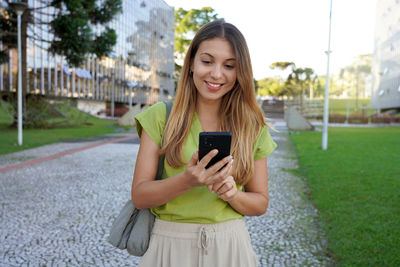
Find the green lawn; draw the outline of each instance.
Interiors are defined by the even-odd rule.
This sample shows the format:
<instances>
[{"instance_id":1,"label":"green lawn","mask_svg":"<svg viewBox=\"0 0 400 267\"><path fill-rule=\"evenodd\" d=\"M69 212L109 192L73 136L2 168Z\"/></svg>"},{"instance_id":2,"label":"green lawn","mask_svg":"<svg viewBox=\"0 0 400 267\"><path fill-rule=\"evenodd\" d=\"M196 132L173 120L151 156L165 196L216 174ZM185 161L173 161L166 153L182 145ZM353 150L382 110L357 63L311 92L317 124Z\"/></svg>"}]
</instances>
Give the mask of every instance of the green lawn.
<instances>
[{"instance_id":1,"label":"green lawn","mask_svg":"<svg viewBox=\"0 0 400 267\"><path fill-rule=\"evenodd\" d=\"M23 129L23 145L18 147L18 133L16 129L9 129L9 126L12 122L11 118L4 109L5 105L3 101L3 105L0 109L0 155L14 152L22 150L62 141L79 138L87 138L116 132L125 130L128 127L120 127L115 125L113 121L104 120L96 118L72 108L64 111L64 114L68 114L69 122L73 122L73 126L63 125L57 128L49 129ZM56 118L52 121L60 120L60 118ZM78 123L80 119L83 123Z\"/></svg>"},{"instance_id":2,"label":"green lawn","mask_svg":"<svg viewBox=\"0 0 400 267\"><path fill-rule=\"evenodd\" d=\"M365 111L367 116L371 115L376 113L378 111L375 109L371 109L370 106L370 99L368 98L359 98L358 100L358 104L357 106L357 101L355 98L343 99L330 98L329 101L329 113L332 114L341 114L346 115L347 111L347 104L349 107L349 115L356 113L362 114L362 107L363 105L367 108L366 109ZM324 104L324 103L323 99L318 99L320 100L322 105ZM315 101L316 99L312 100ZM310 100L305 100L308 101Z\"/></svg>"},{"instance_id":3,"label":"green lawn","mask_svg":"<svg viewBox=\"0 0 400 267\"><path fill-rule=\"evenodd\" d=\"M329 128L328 150L321 151L322 132L303 132L291 135L296 148L300 164L299 173L304 176L309 185L311 192L311 199L319 211L320 218L324 225L328 241L328 250L339 266L400 266L400 127L389 127L385 128Z\"/></svg>"},{"instance_id":4,"label":"green lawn","mask_svg":"<svg viewBox=\"0 0 400 267\"><path fill-rule=\"evenodd\" d=\"M376 110L371 110L370 107L370 99L358 99L358 110L357 107L357 101L354 97L349 99L330 99L329 104L329 109L331 113L341 114L346 114L347 110L347 105L349 105L349 112L350 114L355 113L361 113L362 111L363 104L366 108L367 116L376 112Z\"/></svg>"}]
</instances>

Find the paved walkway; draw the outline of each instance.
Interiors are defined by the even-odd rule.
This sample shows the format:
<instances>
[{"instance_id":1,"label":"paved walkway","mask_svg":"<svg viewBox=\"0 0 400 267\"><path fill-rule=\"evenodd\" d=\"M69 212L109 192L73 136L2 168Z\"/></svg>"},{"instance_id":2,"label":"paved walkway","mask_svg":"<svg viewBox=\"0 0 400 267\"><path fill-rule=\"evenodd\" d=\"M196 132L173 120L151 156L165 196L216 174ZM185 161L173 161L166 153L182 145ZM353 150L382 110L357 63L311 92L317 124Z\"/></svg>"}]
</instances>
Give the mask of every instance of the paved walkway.
<instances>
[{"instance_id":1,"label":"paved walkway","mask_svg":"<svg viewBox=\"0 0 400 267\"><path fill-rule=\"evenodd\" d=\"M112 221L118 213L122 205L130 196L130 188L134 164L138 148L137 139L125 138L133 133L128 133L93 139L59 143L2 156L0 158L0 266L136 266L139 259L112 247L106 241ZM270 205L267 213L263 216L246 218L254 247L259 257L259 266L329 266L329 260L324 254L324 239L318 226L317 213L305 196L307 189L302 179L285 170L298 167L293 152L284 123L278 122L274 124L280 132L270 131L279 148L269 157L269 173ZM18 166L16 165L27 161L31 163ZM46 161L37 160L44 157L48 157ZM109 142L120 138L118 142Z\"/></svg>"}]
</instances>

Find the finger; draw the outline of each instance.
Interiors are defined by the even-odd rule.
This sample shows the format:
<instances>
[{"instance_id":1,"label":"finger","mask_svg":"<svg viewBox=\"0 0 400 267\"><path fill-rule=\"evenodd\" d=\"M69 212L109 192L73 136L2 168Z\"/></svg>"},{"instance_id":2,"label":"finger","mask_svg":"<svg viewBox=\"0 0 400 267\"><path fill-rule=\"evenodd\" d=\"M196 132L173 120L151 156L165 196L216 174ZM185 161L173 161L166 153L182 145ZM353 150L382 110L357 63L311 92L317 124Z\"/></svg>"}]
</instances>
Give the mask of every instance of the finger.
<instances>
[{"instance_id":1,"label":"finger","mask_svg":"<svg viewBox=\"0 0 400 267\"><path fill-rule=\"evenodd\" d=\"M209 186L210 187L210 191L217 192L224 184L223 180L222 182L218 182L214 183Z\"/></svg>"},{"instance_id":2,"label":"finger","mask_svg":"<svg viewBox=\"0 0 400 267\"><path fill-rule=\"evenodd\" d=\"M233 189L234 187L233 183L229 181L222 184L224 185L220 186L217 190L214 191L219 195L220 195L224 194L229 191Z\"/></svg>"},{"instance_id":3,"label":"finger","mask_svg":"<svg viewBox=\"0 0 400 267\"><path fill-rule=\"evenodd\" d=\"M206 180L204 181L206 185L211 185L217 183L223 183L226 178L231 175L233 160L232 160L226 164L221 170L217 171L215 171L215 169L214 165L208 169L206 171ZM211 191L216 191L215 186L211 187ZM229 158L229 157L230 156L226 157Z\"/></svg>"},{"instance_id":4,"label":"finger","mask_svg":"<svg viewBox=\"0 0 400 267\"><path fill-rule=\"evenodd\" d=\"M229 187L225 185L231 183L232 184L236 184L233 177L231 176L226 176L225 178L220 181L218 181L212 184L212 188L211 189L212 191L217 193L218 192L222 193L221 189L222 191L223 190L222 188L225 186L225 191L229 189Z\"/></svg>"},{"instance_id":5,"label":"finger","mask_svg":"<svg viewBox=\"0 0 400 267\"><path fill-rule=\"evenodd\" d=\"M229 201L233 199L237 194L238 191L235 183L230 183L230 189L220 193L218 193L218 197L225 201Z\"/></svg>"},{"instance_id":6,"label":"finger","mask_svg":"<svg viewBox=\"0 0 400 267\"><path fill-rule=\"evenodd\" d=\"M230 167L227 165L232 165L233 163L233 157L230 155L226 157L219 161L209 168L210 173L217 173L220 169L224 167L225 168ZM225 166L226 165L228 166Z\"/></svg>"},{"instance_id":7,"label":"finger","mask_svg":"<svg viewBox=\"0 0 400 267\"><path fill-rule=\"evenodd\" d=\"M210 162L212 158L218 154L218 150L216 149L214 149L212 150L203 157L199 162L199 164L205 168L209 162Z\"/></svg>"},{"instance_id":8,"label":"finger","mask_svg":"<svg viewBox=\"0 0 400 267\"><path fill-rule=\"evenodd\" d=\"M197 149L190 159L188 163L189 166L193 166L197 164L198 158L198 151Z\"/></svg>"},{"instance_id":9,"label":"finger","mask_svg":"<svg viewBox=\"0 0 400 267\"><path fill-rule=\"evenodd\" d=\"M228 162L224 168L223 166L223 169L219 171L220 175L224 177L225 178L231 175L231 171L233 167L233 161Z\"/></svg>"},{"instance_id":10,"label":"finger","mask_svg":"<svg viewBox=\"0 0 400 267\"><path fill-rule=\"evenodd\" d=\"M236 195L237 194L237 190L235 189L231 189L233 190L228 190L228 191L222 194L218 195L219 198L225 201L231 201Z\"/></svg>"}]
</instances>

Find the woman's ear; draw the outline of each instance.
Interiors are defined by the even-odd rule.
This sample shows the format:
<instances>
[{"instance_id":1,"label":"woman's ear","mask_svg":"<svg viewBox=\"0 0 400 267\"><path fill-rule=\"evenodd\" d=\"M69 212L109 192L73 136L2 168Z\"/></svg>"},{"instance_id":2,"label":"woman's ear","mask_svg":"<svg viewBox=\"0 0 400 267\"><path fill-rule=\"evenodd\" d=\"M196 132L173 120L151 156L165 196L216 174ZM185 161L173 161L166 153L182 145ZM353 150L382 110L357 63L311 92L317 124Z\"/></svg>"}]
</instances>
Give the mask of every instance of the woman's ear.
<instances>
[{"instance_id":1,"label":"woman's ear","mask_svg":"<svg viewBox=\"0 0 400 267\"><path fill-rule=\"evenodd\" d=\"M191 61L189 68L189 73L193 73L193 61Z\"/></svg>"},{"instance_id":2,"label":"woman's ear","mask_svg":"<svg viewBox=\"0 0 400 267\"><path fill-rule=\"evenodd\" d=\"M193 73L193 64L191 64L189 68L189 74L192 75Z\"/></svg>"}]
</instances>

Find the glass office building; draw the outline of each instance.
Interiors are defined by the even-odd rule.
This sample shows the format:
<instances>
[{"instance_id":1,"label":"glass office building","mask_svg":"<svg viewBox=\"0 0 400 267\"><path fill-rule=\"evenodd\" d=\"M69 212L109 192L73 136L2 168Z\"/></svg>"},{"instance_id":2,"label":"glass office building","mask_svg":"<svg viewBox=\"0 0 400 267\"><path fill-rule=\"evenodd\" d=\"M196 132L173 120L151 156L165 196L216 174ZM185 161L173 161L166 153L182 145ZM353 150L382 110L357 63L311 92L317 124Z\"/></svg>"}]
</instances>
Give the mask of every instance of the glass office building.
<instances>
[{"instance_id":1,"label":"glass office building","mask_svg":"<svg viewBox=\"0 0 400 267\"><path fill-rule=\"evenodd\" d=\"M376 22L374 46L374 51L372 67L373 79L373 86L371 100L371 108L382 109L400 108L400 15L400 0L377 0L376 15Z\"/></svg>"},{"instance_id":2,"label":"glass office building","mask_svg":"<svg viewBox=\"0 0 400 267\"><path fill-rule=\"evenodd\" d=\"M29 0L27 5L35 10L32 14L32 23L28 27L27 52L27 81L24 89L28 93L93 101L108 102L113 100L118 103L149 104L173 97L174 93L174 81L173 77L174 67L174 9L161 0L123 0L123 12L107 25L115 30L118 38L111 56L100 59L89 56L84 64L78 67L69 66L63 56L52 54L48 52L49 43L43 40L51 40L53 37L49 28L45 23L52 21L55 11L53 7L47 7L47 1L39 0ZM17 51L11 49L9 53L10 58L8 63L1 65L0 72L0 92L15 92L17 87ZM94 32L101 31L103 26L94 26ZM5 1L0 0L2 6L6 5Z\"/></svg>"}]
</instances>

